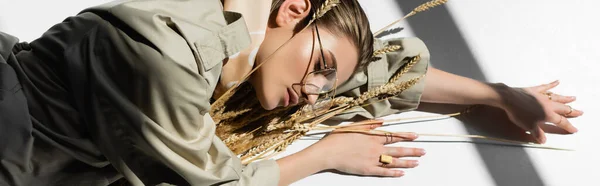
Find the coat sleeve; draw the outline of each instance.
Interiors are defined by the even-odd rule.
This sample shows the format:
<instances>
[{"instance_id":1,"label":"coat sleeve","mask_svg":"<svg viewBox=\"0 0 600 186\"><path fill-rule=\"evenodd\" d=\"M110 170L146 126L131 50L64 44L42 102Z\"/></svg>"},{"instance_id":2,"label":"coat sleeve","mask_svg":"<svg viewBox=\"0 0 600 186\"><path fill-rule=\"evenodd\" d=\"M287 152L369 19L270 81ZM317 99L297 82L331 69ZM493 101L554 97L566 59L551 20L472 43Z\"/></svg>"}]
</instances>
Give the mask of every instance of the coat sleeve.
<instances>
[{"instance_id":1,"label":"coat sleeve","mask_svg":"<svg viewBox=\"0 0 600 186\"><path fill-rule=\"evenodd\" d=\"M179 185L277 185L279 177L279 168L276 162L272 160L258 162L244 166L240 161L215 134L215 124L208 114L210 91L206 78L184 64L194 63L198 59L190 52L168 53L121 21L108 13L96 12L86 12L66 20L50 29L44 36L45 46L52 46L61 54L52 57L64 63L63 69L67 77L67 87L72 93L72 102L82 115L82 122L88 130L93 141L114 167L134 185L155 185L163 183ZM177 26L172 22L160 22L168 19L164 17L156 17L155 22L148 23L148 29L155 29L157 36L175 38L159 45L182 47L189 46L178 32L171 29Z\"/></svg>"},{"instance_id":2,"label":"coat sleeve","mask_svg":"<svg viewBox=\"0 0 600 186\"><path fill-rule=\"evenodd\" d=\"M409 62L411 58L419 55L421 58L410 70L399 79L401 81L406 81L426 74L430 59L430 54L426 46L423 41L417 38L396 38L388 40L376 40L375 45L376 49L391 45L400 45L401 49L381 56L377 61L372 62L364 69L354 74L350 80L343 84L338 88L338 92L343 92L337 96L357 97L368 90L384 84ZM418 107L425 84L425 76L420 81L413 86L399 94L385 101L380 102L364 107L355 108L338 115L330 119L330 121L340 121L369 118L375 118L397 113L413 110Z\"/></svg>"}]
</instances>

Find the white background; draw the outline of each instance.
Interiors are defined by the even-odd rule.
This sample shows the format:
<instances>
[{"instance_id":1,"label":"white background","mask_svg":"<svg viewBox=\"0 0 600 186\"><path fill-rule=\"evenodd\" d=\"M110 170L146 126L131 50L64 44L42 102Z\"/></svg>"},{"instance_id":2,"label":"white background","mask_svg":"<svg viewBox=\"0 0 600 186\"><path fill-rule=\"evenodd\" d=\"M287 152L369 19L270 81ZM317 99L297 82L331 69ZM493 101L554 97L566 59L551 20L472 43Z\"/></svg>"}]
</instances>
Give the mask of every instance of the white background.
<instances>
[{"instance_id":1,"label":"white background","mask_svg":"<svg viewBox=\"0 0 600 186\"><path fill-rule=\"evenodd\" d=\"M402 178L372 178L341 175L330 173L321 173L300 181L294 185L600 185L594 177L599 173L598 132L598 110L600 87L598 70L600 59L600 28L598 24L600 1L590 0L540 0L518 1L494 0L452 0L446 6L419 14L399 25L405 28L398 36L419 36L430 46L433 66L461 75L492 82L503 82L512 86L531 86L559 79L562 83L554 92L577 96L578 100L571 106L586 111L583 117L571 120L581 131L575 135L548 135L548 145L576 149L570 152L489 145L476 145L464 142L451 143L411 142L398 145L426 148L428 154L420 159L421 164L417 169L406 170L407 174ZM85 8L108 1L102 0L77 1L73 0L0 0L0 31L14 35L25 41L30 41L40 36L46 29ZM424 0L361 0L375 31L398 18ZM425 133L470 134L469 127L454 119L398 125L385 129L395 131L409 131ZM291 146L286 153L297 151L314 142L310 140L301 140ZM420 140L456 141L458 139L424 137ZM400 117L425 114L421 112L413 112L391 117Z\"/></svg>"}]
</instances>

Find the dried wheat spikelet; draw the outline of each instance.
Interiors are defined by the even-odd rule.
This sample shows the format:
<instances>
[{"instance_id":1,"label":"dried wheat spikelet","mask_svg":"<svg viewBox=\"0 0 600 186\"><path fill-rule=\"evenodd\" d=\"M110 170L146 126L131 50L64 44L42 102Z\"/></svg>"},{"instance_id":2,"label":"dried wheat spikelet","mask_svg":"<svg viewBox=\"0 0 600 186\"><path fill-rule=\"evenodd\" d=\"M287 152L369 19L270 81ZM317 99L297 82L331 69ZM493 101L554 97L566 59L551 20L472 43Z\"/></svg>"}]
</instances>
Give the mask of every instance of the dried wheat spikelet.
<instances>
[{"instance_id":1,"label":"dried wheat spikelet","mask_svg":"<svg viewBox=\"0 0 600 186\"><path fill-rule=\"evenodd\" d=\"M384 27L373 34L374 38L375 37L377 36L390 27L403 20L420 12L422 12L434 7L447 3L448 0L432 0L417 7L412 11L408 14L404 16L404 17L393 22Z\"/></svg>"},{"instance_id":2,"label":"dried wheat spikelet","mask_svg":"<svg viewBox=\"0 0 600 186\"><path fill-rule=\"evenodd\" d=\"M401 77L405 74L408 73L409 70L421 59L420 55L416 55L418 56L413 57L405 66L400 72L393 76L390 80L390 82L395 82Z\"/></svg>"},{"instance_id":3,"label":"dried wheat spikelet","mask_svg":"<svg viewBox=\"0 0 600 186\"><path fill-rule=\"evenodd\" d=\"M373 56L376 56L391 52L396 51L402 48L400 45L388 45L384 47L373 52Z\"/></svg>"},{"instance_id":4,"label":"dried wheat spikelet","mask_svg":"<svg viewBox=\"0 0 600 186\"><path fill-rule=\"evenodd\" d=\"M386 84L368 91L364 94L363 94L357 99L355 101L352 105L353 106L357 106L361 105L367 101L371 99L376 97L380 99L386 99L392 96L396 95L409 88L416 84L423 76L419 76L411 79L407 81L396 84Z\"/></svg>"},{"instance_id":5,"label":"dried wheat spikelet","mask_svg":"<svg viewBox=\"0 0 600 186\"><path fill-rule=\"evenodd\" d=\"M429 2L428 2L419 6L415 8L412 12L416 13L425 11L436 6L438 6L447 3L448 0L434 0Z\"/></svg>"},{"instance_id":6,"label":"dried wheat spikelet","mask_svg":"<svg viewBox=\"0 0 600 186\"><path fill-rule=\"evenodd\" d=\"M309 24L313 22L317 19L322 17L323 16L329 11L339 4L340 4L340 1L338 0L326 0L319 9L317 9L312 18L309 22Z\"/></svg>"},{"instance_id":7,"label":"dried wheat spikelet","mask_svg":"<svg viewBox=\"0 0 600 186\"><path fill-rule=\"evenodd\" d=\"M420 61L420 54L410 59L407 65L401 68L398 73L397 73L390 79L388 83L373 89L369 90L361 95L354 101L353 106L356 106L362 104L368 100L375 97L385 95L394 95L401 92L417 83L421 77L417 77L407 81L399 83L397 83L398 79L412 68L416 63Z\"/></svg>"},{"instance_id":8,"label":"dried wheat spikelet","mask_svg":"<svg viewBox=\"0 0 600 186\"><path fill-rule=\"evenodd\" d=\"M287 135L285 134L257 146L253 147L241 156L241 158L242 160L254 157L255 156L266 151L270 148L276 147L276 144L280 143L290 136Z\"/></svg>"}]
</instances>

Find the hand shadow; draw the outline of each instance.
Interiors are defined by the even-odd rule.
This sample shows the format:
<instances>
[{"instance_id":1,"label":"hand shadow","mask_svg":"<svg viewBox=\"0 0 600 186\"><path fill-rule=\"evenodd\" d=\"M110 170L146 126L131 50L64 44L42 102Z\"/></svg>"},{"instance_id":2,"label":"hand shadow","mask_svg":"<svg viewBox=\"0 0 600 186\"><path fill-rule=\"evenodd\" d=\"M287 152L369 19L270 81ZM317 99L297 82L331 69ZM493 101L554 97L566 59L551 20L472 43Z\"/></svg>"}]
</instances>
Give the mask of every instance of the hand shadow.
<instances>
[{"instance_id":1,"label":"hand shadow","mask_svg":"<svg viewBox=\"0 0 600 186\"><path fill-rule=\"evenodd\" d=\"M465 124L470 129L470 134L475 135L480 135L511 140L536 143L535 138L512 122L508 117L505 111L499 108L490 106L480 105L470 110L468 113L463 113L455 118L459 120ZM417 110L427 112L447 114L464 111L468 106L461 105L443 104L421 103ZM546 133L559 134L569 134L565 130L553 125L544 124L540 126Z\"/></svg>"}]
</instances>

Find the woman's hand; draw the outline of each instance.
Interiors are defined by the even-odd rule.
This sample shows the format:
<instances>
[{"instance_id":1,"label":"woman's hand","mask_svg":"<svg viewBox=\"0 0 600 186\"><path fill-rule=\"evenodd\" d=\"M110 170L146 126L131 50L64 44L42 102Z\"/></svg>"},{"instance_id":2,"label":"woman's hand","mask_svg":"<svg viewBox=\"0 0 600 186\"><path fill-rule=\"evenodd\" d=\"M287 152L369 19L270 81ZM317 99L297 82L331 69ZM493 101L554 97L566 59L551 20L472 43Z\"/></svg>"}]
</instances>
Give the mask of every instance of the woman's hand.
<instances>
[{"instance_id":1,"label":"woman's hand","mask_svg":"<svg viewBox=\"0 0 600 186\"><path fill-rule=\"evenodd\" d=\"M395 168L413 168L418 165L418 161L414 160L405 160L399 158L406 157L419 157L425 154L424 149L397 147L387 147L384 145L406 140L413 140L417 138L417 135L413 133L393 133L389 135L379 135L351 132L340 132L338 129L309 148L320 153L325 160L327 169L335 169L344 173L369 176L397 177L404 176L404 171L392 169ZM383 124L380 122L374 124L344 128L344 130L368 130L378 128ZM386 165L380 162L380 155L388 155L393 157L392 162Z\"/></svg>"},{"instance_id":2,"label":"woman's hand","mask_svg":"<svg viewBox=\"0 0 600 186\"><path fill-rule=\"evenodd\" d=\"M540 143L544 143L546 139L544 131L541 127L547 122L553 124L569 133L574 133L578 131L570 122L567 118L573 118L581 116L584 112L572 108L566 104L575 101L575 97L556 94L550 92L551 89L559 85L559 81L556 81L551 83L537 86L519 89L513 89L510 93L506 93L502 96L504 99L503 108L508 115L511 121L523 129L531 132Z\"/></svg>"}]
</instances>

